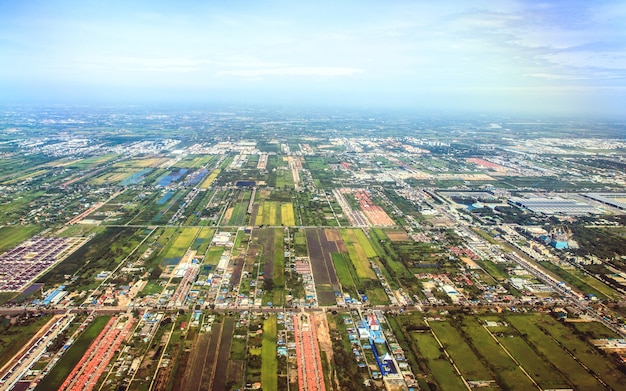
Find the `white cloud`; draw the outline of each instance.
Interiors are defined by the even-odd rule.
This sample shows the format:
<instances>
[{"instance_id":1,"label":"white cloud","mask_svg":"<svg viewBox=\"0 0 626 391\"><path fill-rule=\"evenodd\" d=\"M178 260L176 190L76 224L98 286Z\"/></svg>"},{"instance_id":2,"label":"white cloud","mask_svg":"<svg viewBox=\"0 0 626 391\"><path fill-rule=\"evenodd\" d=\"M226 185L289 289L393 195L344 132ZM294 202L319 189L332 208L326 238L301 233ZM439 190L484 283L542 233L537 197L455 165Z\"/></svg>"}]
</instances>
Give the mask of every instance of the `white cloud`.
<instances>
[{"instance_id":1,"label":"white cloud","mask_svg":"<svg viewBox=\"0 0 626 391\"><path fill-rule=\"evenodd\" d=\"M217 73L218 76L260 77L261 76L324 76L328 77L343 76L350 76L362 73L365 71L359 68L337 67L279 67L277 68L236 69L226 70Z\"/></svg>"}]
</instances>

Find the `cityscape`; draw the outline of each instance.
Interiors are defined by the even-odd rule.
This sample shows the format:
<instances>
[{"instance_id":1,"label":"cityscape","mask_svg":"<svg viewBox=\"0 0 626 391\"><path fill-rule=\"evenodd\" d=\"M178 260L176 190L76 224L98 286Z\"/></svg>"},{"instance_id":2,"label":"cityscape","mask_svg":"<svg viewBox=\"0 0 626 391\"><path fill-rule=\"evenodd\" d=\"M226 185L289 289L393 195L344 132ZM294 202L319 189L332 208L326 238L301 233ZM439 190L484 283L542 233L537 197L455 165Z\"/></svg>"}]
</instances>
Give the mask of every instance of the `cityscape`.
<instances>
[{"instance_id":1,"label":"cityscape","mask_svg":"<svg viewBox=\"0 0 626 391\"><path fill-rule=\"evenodd\" d=\"M400 390L588 390L621 389L625 381L626 208L625 131L624 123L488 116L451 118L382 111L326 111L248 108L230 106L178 109L157 107L91 108L71 106L38 107L6 106L0 127L0 294L3 331L0 335L0 383L6 390L350 390L373 389Z\"/></svg>"}]
</instances>

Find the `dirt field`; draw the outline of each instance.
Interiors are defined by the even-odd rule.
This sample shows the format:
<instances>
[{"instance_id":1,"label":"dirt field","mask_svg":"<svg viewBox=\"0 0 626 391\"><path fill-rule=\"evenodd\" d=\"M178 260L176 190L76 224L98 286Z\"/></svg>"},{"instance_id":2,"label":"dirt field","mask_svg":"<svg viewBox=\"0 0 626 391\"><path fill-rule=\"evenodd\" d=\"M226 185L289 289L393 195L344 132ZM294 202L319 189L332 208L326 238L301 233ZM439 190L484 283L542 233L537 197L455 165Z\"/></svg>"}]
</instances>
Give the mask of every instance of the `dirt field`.
<instances>
[{"instance_id":1,"label":"dirt field","mask_svg":"<svg viewBox=\"0 0 626 391\"><path fill-rule=\"evenodd\" d=\"M389 238L392 242L407 241L411 240L410 239L408 235L405 231L391 230L389 231L385 231L385 233Z\"/></svg>"},{"instance_id":2,"label":"dirt field","mask_svg":"<svg viewBox=\"0 0 626 391\"><path fill-rule=\"evenodd\" d=\"M205 334L198 337L198 342L195 347L182 389L187 390L224 390L227 379L226 375L228 367L231 343L234 330L235 319L231 317L226 317L223 323L213 325L210 335Z\"/></svg>"},{"instance_id":3,"label":"dirt field","mask_svg":"<svg viewBox=\"0 0 626 391\"><path fill-rule=\"evenodd\" d=\"M342 240L341 235L339 231L334 229L328 229L324 231L327 241L337 242Z\"/></svg>"},{"instance_id":4,"label":"dirt field","mask_svg":"<svg viewBox=\"0 0 626 391\"><path fill-rule=\"evenodd\" d=\"M317 336L321 351L325 352L329 362L332 362L333 358L332 341L331 343L328 323L325 314L320 314L314 317L315 325L317 332Z\"/></svg>"}]
</instances>

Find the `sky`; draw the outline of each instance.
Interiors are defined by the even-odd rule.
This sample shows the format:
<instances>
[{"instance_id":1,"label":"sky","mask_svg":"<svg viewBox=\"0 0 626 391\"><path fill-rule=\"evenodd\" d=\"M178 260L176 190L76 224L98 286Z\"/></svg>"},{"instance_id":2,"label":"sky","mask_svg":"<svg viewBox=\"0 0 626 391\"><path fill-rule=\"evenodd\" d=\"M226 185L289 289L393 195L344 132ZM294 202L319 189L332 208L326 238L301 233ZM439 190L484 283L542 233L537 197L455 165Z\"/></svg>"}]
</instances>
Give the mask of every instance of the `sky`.
<instances>
[{"instance_id":1,"label":"sky","mask_svg":"<svg viewBox=\"0 0 626 391\"><path fill-rule=\"evenodd\" d=\"M312 1L207 1L28 0L24 1L0 1L0 103L62 103L79 104L102 103L209 103L381 108L470 112L491 112L615 117L626 118L626 1L522 1L496 0L484 1L358 0Z\"/></svg>"}]
</instances>

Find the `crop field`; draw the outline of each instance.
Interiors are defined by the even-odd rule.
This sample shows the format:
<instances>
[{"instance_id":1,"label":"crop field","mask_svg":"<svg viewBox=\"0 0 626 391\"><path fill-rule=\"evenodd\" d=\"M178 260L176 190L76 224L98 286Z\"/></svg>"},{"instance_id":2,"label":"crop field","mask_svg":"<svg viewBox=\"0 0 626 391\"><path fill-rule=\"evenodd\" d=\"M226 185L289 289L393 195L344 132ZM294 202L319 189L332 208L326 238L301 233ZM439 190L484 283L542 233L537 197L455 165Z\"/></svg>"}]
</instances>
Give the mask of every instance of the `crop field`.
<instances>
[{"instance_id":1,"label":"crop field","mask_svg":"<svg viewBox=\"0 0 626 391\"><path fill-rule=\"evenodd\" d=\"M464 378L469 381L486 380L490 380L494 379L494 375L481 361L459 333L449 322L429 322L433 332L439 339L444 346L454 362L455 362Z\"/></svg>"},{"instance_id":2,"label":"crop field","mask_svg":"<svg viewBox=\"0 0 626 391\"><path fill-rule=\"evenodd\" d=\"M204 167L209 164L213 161L217 159L215 156L209 155L189 155L174 165L177 167L194 169L192 168L199 168Z\"/></svg>"},{"instance_id":3,"label":"crop field","mask_svg":"<svg viewBox=\"0 0 626 391\"><path fill-rule=\"evenodd\" d=\"M343 288L344 292L349 292L353 295L355 295L357 291L357 287L354 278L349 257L347 254L341 253L332 253L331 255L339 281Z\"/></svg>"},{"instance_id":4,"label":"crop field","mask_svg":"<svg viewBox=\"0 0 626 391\"><path fill-rule=\"evenodd\" d=\"M429 371L433 374L434 382L443 390L462 390L466 389L465 385L448 359L443 355L439 345L433 335L429 332L410 332L411 342L419 353L419 356L425 358Z\"/></svg>"},{"instance_id":5,"label":"crop field","mask_svg":"<svg viewBox=\"0 0 626 391\"><path fill-rule=\"evenodd\" d=\"M163 257L163 261L171 265L171 260L177 259L179 260L186 252L192 244L194 240L198 234L200 228L196 227L183 227L178 230L176 238L171 241L165 249Z\"/></svg>"},{"instance_id":6,"label":"crop field","mask_svg":"<svg viewBox=\"0 0 626 391\"><path fill-rule=\"evenodd\" d=\"M339 290L338 279L332 261L332 253L339 252L337 241L332 241L328 240L324 229L306 229L305 231L309 256L318 296L318 301L326 305L335 303L334 292Z\"/></svg>"},{"instance_id":7,"label":"crop field","mask_svg":"<svg viewBox=\"0 0 626 391\"><path fill-rule=\"evenodd\" d=\"M521 370L517 363L510 358L507 353L491 335L480 325L474 319L468 318L464 318L461 326L456 328L464 333L466 339L475 350L490 367L499 379L499 383L511 389L518 389L523 390L530 389L534 387L532 380L525 374Z\"/></svg>"},{"instance_id":8,"label":"crop field","mask_svg":"<svg viewBox=\"0 0 626 391\"><path fill-rule=\"evenodd\" d=\"M542 316L540 321L535 321L535 325L549 337L557 342L564 350L575 355L577 359L592 371L600 376L607 384L614 389L618 389L626 383L626 375L617 368L613 363L608 360L587 342L572 334L571 330L560 323L553 318L546 316Z\"/></svg>"},{"instance_id":9,"label":"crop field","mask_svg":"<svg viewBox=\"0 0 626 391\"><path fill-rule=\"evenodd\" d=\"M23 181L32 179L37 178L46 174L50 171L46 169L39 169L41 170L36 170L28 172L25 173L12 179L6 180L2 182L2 184L7 185L11 185L16 184Z\"/></svg>"},{"instance_id":10,"label":"crop field","mask_svg":"<svg viewBox=\"0 0 626 391\"><path fill-rule=\"evenodd\" d=\"M262 357L261 378L262 388L265 390L277 390L278 368L278 364L276 352L277 342L277 320L275 315L271 315L263 324Z\"/></svg>"},{"instance_id":11,"label":"crop field","mask_svg":"<svg viewBox=\"0 0 626 391\"><path fill-rule=\"evenodd\" d=\"M194 250L200 255L204 255L207 251L209 247L212 238L215 232L215 229L207 228L208 227L203 227L198 234L193 243L192 248Z\"/></svg>"},{"instance_id":12,"label":"crop field","mask_svg":"<svg viewBox=\"0 0 626 391\"><path fill-rule=\"evenodd\" d=\"M33 319L29 319L27 324L16 323L12 325L9 319L3 318L0 322L0 327L3 331L0 335L0 368L10 360L29 341L52 317L51 315L46 315Z\"/></svg>"},{"instance_id":13,"label":"crop field","mask_svg":"<svg viewBox=\"0 0 626 391\"><path fill-rule=\"evenodd\" d=\"M624 375L607 356L603 356L591 345L573 334L570 328L558 322L553 318L543 314L518 315L482 317L465 316L443 321L431 321L429 325L433 334L429 333L425 327L408 320L409 314L395 318L403 327L396 331L406 332L399 340L411 344L410 348L423 358L436 383L443 389L460 386L445 383L462 381L446 355L454 362L464 379L469 382L485 382L483 389L517 389L522 390L539 389L604 389L594 376L598 376L613 389L619 389L624 381ZM602 335L605 331L600 327L588 326ZM434 336L439 339L445 350L444 355ZM484 322L488 320L497 324L488 327Z\"/></svg>"},{"instance_id":14,"label":"crop field","mask_svg":"<svg viewBox=\"0 0 626 391\"><path fill-rule=\"evenodd\" d=\"M532 315L526 316L521 315L516 317L512 315L505 318L507 322L513 326L519 333L523 335L528 344L532 346L540 356L545 358L552 366L557 368L563 375L567 379L572 383L577 385L580 389L601 389L600 383L587 371L566 351L552 338L545 334L535 323L540 321L541 317Z\"/></svg>"},{"instance_id":15,"label":"crop field","mask_svg":"<svg viewBox=\"0 0 626 391\"><path fill-rule=\"evenodd\" d=\"M140 169L125 168L123 169L117 169L112 171L108 171L101 175L95 177L90 180L91 183L95 185L99 185L115 183L119 184L135 174L144 171Z\"/></svg>"},{"instance_id":16,"label":"crop field","mask_svg":"<svg viewBox=\"0 0 626 391\"><path fill-rule=\"evenodd\" d=\"M200 186L201 189L208 189L219 175L220 175L222 169L218 168L217 168L207 177L205 179Z\"/></svg>"},{"instance_id":17,"label":"crop field","mask_svg":"<svg viewBox=\"0 0 626 391\"><path fill-rule=\"evenodd\" d=\"M58 390L67 376L81 359L96 336L98 336L102 330L106 325L111 317L109 316L99 316L93 320L65 353L54 367L42 380L35 389L43 391L50 390Z\"/></svg>"},{"instance_id":18,"label":"crop field","mask_svg":"<svg viewBox=\"0 0 626 391\"><path fill-rule=\"evenodd\" d=\"M93 278L98 272L98 270L110 270L128 254L132 251L137 244L145 237L146 233L135 228L128 227L124 228L114 227L108 227L93 238L85 245L79 248L38 280L50 284L65 282L65 275L76 275L76 287L87 286L93 283Z\"/></svg>"},{"instance_id":19,"label":"crop field","mask_svg":"<svg viewBox=\"0 0 626 391\"><path fill-rule=\"evenodd\" d=\"M279 208L280 203L273 201L264 201L259 204L257 214L255 220L254 225L261 225L276 226L279 219L277 215Z\"/></svg>"},{"instance_id":20,"label":"crop field","mask_svg":"<svg viewBox=\"0 0 626 391\"><path fill-rule=\"evenodd\" d=\"M294 214L293 205L292 203L282 203L281 206L281 217L282 225L287 226L295 226L295 218Z\"/></svg>"},{"instance_id":21,"label":"crop field","mask_svg":"<svg viewBox=\"0 0 626 391\"><path fill-rule=\"evenodd\" d=\"M66 166L80 169L84 169L89 167L93 167L100 166L112 160L113 160L120 156L117 154L106 154L104 155L97 156L81 159L75 160L66 165Z\"/></svg>"},{"instance_id":22,"label":"crop field","mask_svg":"<svg viewBox=\"0 0 626 391\"><path fill-rule=\"evenodd\" d=\"M340 231L344 242L351 260L354 265L358 278L363 278L373 280L377 279L374 272L371 268L369 258L375 257L377 255L361 229L341 229Z\"/></svg>"},{"instance_id":23,"label":"crop field","mask_svg":"<svg viewBox=\"0 0 626 391\"><path fill-rule=\"evenodd\" d=\"M224 225L231 226L242 226L248 224L249 216L247 213L247 211L251 196L252 191L247 189L238 193L228 209L225 214L223 220L227 223Z\"/></svg>"},{"instance_id":24,"label":"crop field","mask_svg":"<svg viewBox=\"0 0 626 391\"><path fill-rule=\"evenodd\" d=\"M602 324L597 322L572 322L568 324L568 325L576 330L576 332L582 333L586 336L591 339L617 338L621 337L619 335Z\"/></svg>"},{"instance_id":25,"label":"crop field","mask_svg":"<svg viewBox=\"0 0 626 391\"><path fill-rule=\"evenodd\" d=\"M33 236L42 231L42 227L36 226L5 226L0 228L0 253L12 248Z\"/></svg>"}]
</instances>

